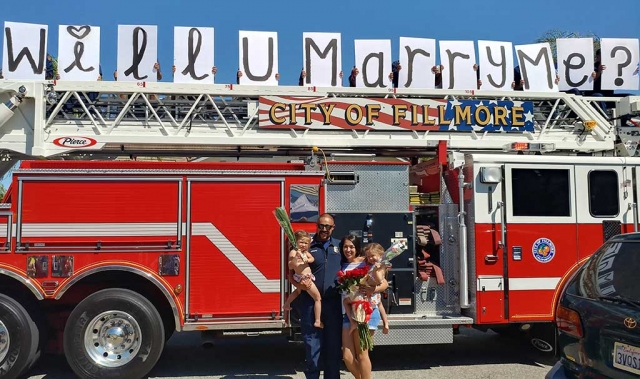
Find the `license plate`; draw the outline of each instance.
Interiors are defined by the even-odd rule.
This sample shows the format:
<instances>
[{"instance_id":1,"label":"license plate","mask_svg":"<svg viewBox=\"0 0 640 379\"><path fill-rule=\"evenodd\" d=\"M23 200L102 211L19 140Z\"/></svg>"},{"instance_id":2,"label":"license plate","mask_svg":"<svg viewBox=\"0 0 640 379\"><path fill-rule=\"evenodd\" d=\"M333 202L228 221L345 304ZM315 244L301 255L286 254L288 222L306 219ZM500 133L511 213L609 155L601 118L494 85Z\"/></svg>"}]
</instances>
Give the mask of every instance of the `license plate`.
<instances>
[{"instance_id":1,"label":"license plate","mask_svg":"<svg viewBox=\"0 0 640 379\"><path fill-rule=\"evenodd\" d=\"M614 345L614 353L613 366L618 369L626 371L640 375L640 347L637 347L626 344L615 342Z\"/></svg>"}]
</instances>

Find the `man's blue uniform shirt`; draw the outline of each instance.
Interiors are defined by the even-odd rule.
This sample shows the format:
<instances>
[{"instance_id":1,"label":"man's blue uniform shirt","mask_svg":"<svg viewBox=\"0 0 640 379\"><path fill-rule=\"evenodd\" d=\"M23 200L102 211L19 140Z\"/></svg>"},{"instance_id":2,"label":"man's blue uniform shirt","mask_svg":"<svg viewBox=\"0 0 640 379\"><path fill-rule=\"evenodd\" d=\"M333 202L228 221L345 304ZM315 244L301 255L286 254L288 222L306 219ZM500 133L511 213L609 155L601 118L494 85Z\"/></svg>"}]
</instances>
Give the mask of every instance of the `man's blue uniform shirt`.
<instances>
[{"instance_id":1,"label":"man's blue uniform shirt","mask_svg":"<svg viewBox=\"0 0 640 379\"><path fill-rule=\"evenodd\" d=\"M340 299L340 295L336 288L335 281L337 277L337 273L341 270L341 259L340 244L339 240L332 238L325 242L318 241L314 238L311 242L309 249L310 254L314 257L314 262L309 264L315 279L315 284L319 291L323 299L323 304L328 300ZM310 295L304 290L298 299L304 299L304 304L313 303Z\"/></svg>"}]
</instances>

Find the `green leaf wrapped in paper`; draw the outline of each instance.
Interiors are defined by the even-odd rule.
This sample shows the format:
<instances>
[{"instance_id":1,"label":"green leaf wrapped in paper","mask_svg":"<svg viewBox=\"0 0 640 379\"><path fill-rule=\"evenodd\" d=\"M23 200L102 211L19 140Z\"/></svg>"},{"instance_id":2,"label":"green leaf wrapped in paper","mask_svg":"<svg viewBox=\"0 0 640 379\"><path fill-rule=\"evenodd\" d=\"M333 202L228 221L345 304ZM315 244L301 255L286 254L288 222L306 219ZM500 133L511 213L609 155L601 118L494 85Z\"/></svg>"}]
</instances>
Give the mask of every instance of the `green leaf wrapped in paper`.
<instances>
[{"instance_id":1,"label":"green leaf wrapped in paper","mask_svg":"<svg viewBox=\"0 0 640 379\"><path fill-rule=\"evenodd\" d=\"M284 231L286 236L287 237L292 248L297 248L296 243L295 237L289 216L284 208L278 206L273 212L275 217L280 225Z\"/></svg>"}]
</instances>

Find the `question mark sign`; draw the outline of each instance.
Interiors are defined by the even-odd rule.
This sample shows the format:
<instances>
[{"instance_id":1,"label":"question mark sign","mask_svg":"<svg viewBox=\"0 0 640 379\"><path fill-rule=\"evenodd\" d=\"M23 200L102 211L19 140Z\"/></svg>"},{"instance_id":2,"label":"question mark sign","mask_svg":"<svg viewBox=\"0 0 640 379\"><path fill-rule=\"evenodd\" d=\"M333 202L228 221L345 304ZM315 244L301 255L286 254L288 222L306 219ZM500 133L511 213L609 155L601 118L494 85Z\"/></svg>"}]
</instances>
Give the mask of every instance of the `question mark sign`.
<instances>
[{"instance_id":1,"label":"question mark sign","mask_svg":"<svg viewBox=\"0 0 640 379\"><path fill-rule=\"evenodd\" d=\"M614 84L617 86L622 86L624 82L622 75L622 69L629 65L631 62L631 54L630 50L626 47L622 46L615 46L611 51L611 58L615 58L617 51L624 51L626 55L626 60L622 63L618 64L617 69L618 69L617 74L619 77L614 80Z\"/></svg>"}]
</instances>

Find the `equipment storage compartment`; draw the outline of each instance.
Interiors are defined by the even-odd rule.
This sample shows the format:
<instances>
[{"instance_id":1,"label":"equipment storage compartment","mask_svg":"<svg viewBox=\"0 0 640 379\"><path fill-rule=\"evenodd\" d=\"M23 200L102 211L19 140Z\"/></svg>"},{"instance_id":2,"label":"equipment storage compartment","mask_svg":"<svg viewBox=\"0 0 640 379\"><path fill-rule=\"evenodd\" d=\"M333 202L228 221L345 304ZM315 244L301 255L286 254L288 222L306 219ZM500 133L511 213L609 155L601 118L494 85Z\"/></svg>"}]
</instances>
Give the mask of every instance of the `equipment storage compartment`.
<instances>
[{"instance_id":1,"label":"equipment storage compartment","mask_svg":"<svg viewBox=\"0 0 640 379\"><path fill-rule=\"evenodd\" d=\"M415 305L416 313L429 316L457 315L460 311L459 302L459 287L458 283L459 269L459 264L458 260L459 252L457 216L457 206L452 204L418 206L415 212L416 236L415 246L416 258ZM432 237L426 237L430 242L424 246L421 241L421 230L434 230L437 234L440 244L435 244ZM425 251L427 255L425 260Z\"/></svg>"}]
</instances>

